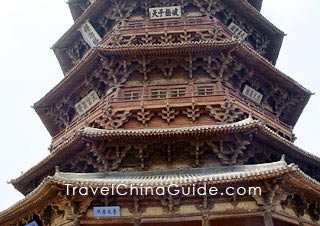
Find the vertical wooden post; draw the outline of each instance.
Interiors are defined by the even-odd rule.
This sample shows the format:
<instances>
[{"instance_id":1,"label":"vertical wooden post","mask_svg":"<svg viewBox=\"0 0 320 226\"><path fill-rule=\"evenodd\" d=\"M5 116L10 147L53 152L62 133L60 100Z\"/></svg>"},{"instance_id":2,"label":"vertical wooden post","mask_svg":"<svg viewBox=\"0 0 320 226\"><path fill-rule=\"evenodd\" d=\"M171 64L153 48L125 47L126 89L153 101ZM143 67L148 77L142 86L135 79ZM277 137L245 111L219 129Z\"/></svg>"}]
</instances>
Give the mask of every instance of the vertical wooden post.
<instances>
[{"instance_id":1,"label":"vertical wooden post","mask_svg":"<svg viewBox=\"0 0 320 226\"><path fill-rule=\"evenodd\" d=\"M202 226L210 226L210 220L208 215L203 215L202 220Z\"/></svg>"},{"instance_id":2,"label":"vertical wooden post","mask_svg":"<svg viewBox=\"0 0 320 226\"><path fill-rule=\"evenodd\" d=\"M134 226L140 226L141 224L141 219L135 218L133 222L134 224Z\"/></svg>"},{"instance_id":3,"label":"vertical wooden post","mask_svg":"<svg viewBox=\"0 0 320 226\"><path fill-rule=\"evenodd\" d=\"M265 226L274 226L272 215L273 214L269 211L265 211L264 214L264 222Z\"/></svg>"}]
</instances>

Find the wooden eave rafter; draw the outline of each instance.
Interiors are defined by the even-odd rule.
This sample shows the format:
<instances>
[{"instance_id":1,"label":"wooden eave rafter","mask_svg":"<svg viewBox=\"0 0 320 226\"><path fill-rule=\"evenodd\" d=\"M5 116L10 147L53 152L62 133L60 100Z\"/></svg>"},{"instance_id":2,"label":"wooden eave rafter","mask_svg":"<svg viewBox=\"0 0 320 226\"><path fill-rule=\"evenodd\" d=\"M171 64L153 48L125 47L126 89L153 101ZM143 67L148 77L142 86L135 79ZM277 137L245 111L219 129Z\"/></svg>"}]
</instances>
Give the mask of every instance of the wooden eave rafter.
<instances>
[{"instance_id":1,"label":"wooden eave rafter","mask_svg":"<svg viewBox=\"0 0 320 226\"><path fill-rule=\"evenodd\" d=\"M122 130L107 130L93 129L89 128L75 132L72 136L65 140L55 147L51 154L19 177L15 179L11 180L11 182L16 189L25 194L25 191L22 185L28 183L34 179L52 170L56 165L61 165L61 161L72 156L73 156L75 150L80 147L86 147L83 138L90 140L110 140L108 141L116 140L144 140L147 138L152 138L162 140L171 137L177 138L184 137L199 137L212 136L216 134L226 134L242 132L249 132L255 130L258 132L258 136L269 141L272 145L276 145L281 149L286 150L289 156L293 154L311 164L316 165L320 165L320 158L305 151L294 145L292 142L288 141L269 129L260 121L249 118L239 122L228 124L204 126L182 127L178 128L150 129Z\"/></svg>"},{"instance_id":2,"label":"wooden eave rafter","mask_svg":"<svg viewBox=\"0 0 320 226\"><path fill-rule=\"evenodd\" d=\"M250 4L259 11L261 11L263 0L248 0L248 2L252 2Z\"/></svg>"},{"instance_id":3,"label":"wooden eave rafter","mask_svg":"<svg viewBox=\"0 0 320 226\"><path fill-rule=\"evenodd\" d=\"M70 9L73 20L76 21L84 12L84 10L79 7L79 3L77 3L77 0L68 0L67 4L68 4ZM90 7L89 5L88 7Z\"/></svg>"},{"instance_id":4,"label":"wooden eave rafter","mask_svg":"<svg viewBox=\"0 0 320 226\"><path fill-rule=\"evenodd\" d=\"M119 172L105 173L89 173L85 174L67 173L63 173L56 171L55 175L46 177L41 184L23 199L11 207L0 213L0 225L28 212L33 209L38 208L46 200L54 194L60 189L64 189L66 184L70 184L77 187L85 186L100 187L110 187L114 184L121 184L125 183L142 186L154 187L161 186L166 186L171 183L181 185L201 184L205 183L216 186L230 184L248 182L252 182L277 178L284 178L286 183L302 189L311 194L320 197L320 183L310 177L300 170L298 166L294 164L287 164L284 158L277 162L252 165L247 165L207 168L198 168L175 171L159 171L137 172L128 174Z\"/></svg>"},{"instance_id":5,"label":"wooden eave rafter","mask_svg":"<svg viewBox=\"0 0 320 226\"><path fill-rule=\"evenodd\" d=\"M100 45L88 51L78 64L70 70L59 84L55 86L52 90L34 105L36 111L51 135L54 136L57 132L49 117L42 114L41 109L49 106L61 97L61 94L66 94L65 90L73 90L72 88L76 84L80 84L88 73L92 70L97 67L101 55L113 57L121 57L156 56L170 56L193 53L194 54L201 54L224 50L225 52L236 48L235 53L239 58L245 59L246 64L252 65L256 70L271 77L293 92L301 94L306 97L304 102L301 102L292 116L292 124L294 126L307 103L312 93L294 80L279 70L270 62L259 54L247 44L243 43L238 40L231 39L224 41L210 41L190 42L175 44L158 44L142 45L128 45L112 46Z\"/></svg>"},{"instance_id":6,"label":"wooden eave rafter","mask_svg":"<svg viewBox=\"0 0 320 226\"><path fill-rule=\"evenodd\" d=\"M82 15L83 11L84 10L81 10L76 2L76 0L70 0L66 3L69 5L69 9L70 9L73 20L76 21L76 19L80 17Z\"/></svg>"}]
</instances>

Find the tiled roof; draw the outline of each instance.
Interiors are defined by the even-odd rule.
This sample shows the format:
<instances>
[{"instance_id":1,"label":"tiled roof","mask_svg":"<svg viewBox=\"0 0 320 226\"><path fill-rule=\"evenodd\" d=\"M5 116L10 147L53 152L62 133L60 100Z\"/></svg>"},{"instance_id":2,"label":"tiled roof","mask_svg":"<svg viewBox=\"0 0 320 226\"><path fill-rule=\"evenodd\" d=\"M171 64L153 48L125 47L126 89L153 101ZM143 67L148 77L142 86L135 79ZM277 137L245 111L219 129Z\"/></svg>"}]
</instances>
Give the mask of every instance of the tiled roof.
<instances>
[{"instance_id":1,"label":"tiled roof","mask_svg":"<svg viewBox=\"0 0 320 226\"><path fill-rule=\"evenodd\" d=\"M56 165L60 165L61 159L62 158L66 157L74 145L80 145L82 137L90 139L100 140L127 139L146 139L146 137L161 138L159 139L170 137L189 137L209 135L225 133L242 132L257 129L260 136L266 139L269 139L280 146L284 151L285 149L293 155L300 156L316 163L320 163L320 158L299 148L291 142L285 139L270 129L263 123L260 121L254 120L250 117L246 119L235 123L215 125L182 127L176 128L165 128L143 129L132 129L124 130L126 129L108 130L91 128L87 127L74 133L73 135L61 143L43 160L34 166L19 177L10 182L15 186L16 186L42 174L52 169Z\"/></svg>"},{"instance_id":2,"label":"tiled roof","mask_svg":"<svg viewBox=\"0 0 320 226\"><path fill-rule=\"evenodd\" d=\"M234 181L256 179L266 179L260 176L264 175L267 178L272 175L276 175L278 176L282 174L297 170L297 168L294 164L287 165L285 161L282 160L278 162L253 165L246 165L226 166L207 168L200 168L176 170L158 171L132 172L133 173L121 172L91 173L67 173L57 172L50 180L63 184L68 183L75 185L79 185L108 186L124 184L125 185L142 186L167 186L171 184L182 185L204 182L208 183L212 182L220 184L227 183Z\"/></svg>"},{"instance_id":3,"label":"tiled roof","mask_svg":"<svg viewBox=\"0 0 320 226\"><path fill-rule=\"evenodd\" d=\"M294 164L287 164L283 157L280 161L271 163L252 165L244 165L187 169L178 170L158 171L134 172L130 173L124 172L83 173L67 173L56 171L55 175L46 177L42 183L22 200L6 210L0 213L0 224L38 206L46 198L57 188L51 185L61 186L65 187L66 183L78 187L83 186L87 186L97 187L102 186L106 187L114 185L130 185L142 187L148 187L167 186L171 184L182 185L201 184L206 183L210 185L228 184L246 181L260 181L273 178L283 178L289 183L295 187L301 188L320 197L320 183L305 174Z\"/></svg>"},{"instance_id":4,"label":"tiled roof","mask_svg":"<svg viewBox=\"0 0 320 226\"><path fill-rule=\"evenodd\" d=\"M190 136L196 135L198 136L215 134L221 132L227 133L230 132L236 132L240 130L242 131L245 129L253 128L260 123L258 120L254 120L250 117L238 122L227 124L222 124L199 126L192 126L172 128L161 128L139 129L123 129L111 130L99 129L87 127L82 130L80 130L76 133L80 136L92 138L97 137L101 138L108 137L109 139L123 137L131 139L147 136L161 137L161 138L165 137Z\"/></svg>"}]
</instances>

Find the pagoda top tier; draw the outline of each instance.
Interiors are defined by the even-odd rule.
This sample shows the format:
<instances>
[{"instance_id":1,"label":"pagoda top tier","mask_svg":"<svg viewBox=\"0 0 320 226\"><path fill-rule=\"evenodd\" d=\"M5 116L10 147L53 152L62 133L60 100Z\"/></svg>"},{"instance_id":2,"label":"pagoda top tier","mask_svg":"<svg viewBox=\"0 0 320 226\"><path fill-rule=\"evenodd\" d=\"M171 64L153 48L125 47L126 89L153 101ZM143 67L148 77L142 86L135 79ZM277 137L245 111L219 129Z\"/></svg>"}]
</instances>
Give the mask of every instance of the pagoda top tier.
<instances>
[{"instance_id":1,"label":"pagoda top tier","mask_svg":"<svg viewBox=\"0 0 320 226\"><path fill-rule=\"evenodd\" d=\"M95 0L70 0L66 3L68 3L73 19L76 21L84 12ZM262 6L262 1L264 0L245 0L257 10L260 11Z\"/></svg>"},{"instance_id":2,"label":"pagoda top tier","mask_svg":"<svg viewBox=\"0 0 320 226\"><path fill-rule=\"evenodd\" d=\"M150 0L146 1L127 1L123 0L119 1L105 1L97 0L84 3L87 7L76 20L73 26L54 44L53 49L65 74L81 61L90 48L83 38L80 31L83 25L87 20L91 23L102 40L106 39L116 30L126 27L135 27L135 29L152 31L153 27L178 26L179 25L184 29L188 29L186 26L190 23L201 24L203 18L208 18L212 21L219 21L227 31L231 32L232 35L251 45L257 52L274 64L275 64L282 44L284 33L277 28L261 15L259 11L246 1L226 0L225 1L217 0L211 2L207 0L199 1L188 0L183 2L177 1L154 1ZM149 9L156 7L171 7L176 6L181 7L181 13L179 17L166 18L165 20L158 18L152 18L152 13L150 14ZM74 1L70 1L70 6L79 7ZM258 1L254 1L252 5L259 5Z\"/></svg>"}]
</instances>

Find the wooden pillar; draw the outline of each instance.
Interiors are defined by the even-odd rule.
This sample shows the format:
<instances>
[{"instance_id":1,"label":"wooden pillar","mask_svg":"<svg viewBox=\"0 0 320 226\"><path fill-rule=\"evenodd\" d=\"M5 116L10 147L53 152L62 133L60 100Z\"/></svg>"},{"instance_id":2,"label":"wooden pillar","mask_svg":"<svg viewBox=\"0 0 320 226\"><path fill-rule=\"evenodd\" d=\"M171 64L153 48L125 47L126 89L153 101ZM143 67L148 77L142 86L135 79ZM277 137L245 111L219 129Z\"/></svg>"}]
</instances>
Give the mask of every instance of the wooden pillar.
<instances>
[{"instance_id":1,"label":"wooden pillar","mask_svg":"<svg viewBox=\"0 0 320 226\"><path fill-rule=\"evenodd\" d=\"M210 220L208 215L203 215L202 220L202 226L210 226Z\"/></svg>"},{"instance_id":2,"label":"wooden pillar","mask_svg":"<svg viewBox=\"0 0 320 226\"><path fill-rule=\"evenodd\" d=\"M274 226L272 215L273 214L269 211L265 211L264 214L264 225L267 226Z\"/></svg>"},{"instance_id":3,"label":"wooden pillar","mask_svg":"<svg viewBox=\"0 0 320 226\"><path fill-rule=\"evenodd\" d=\"M133 222L134 224L134 226L140 226L141 224L141 219L137 218L135 218Z\"/></svg>"}]
</instances>

